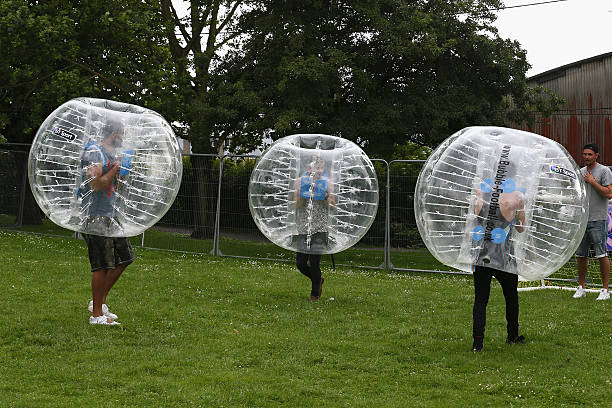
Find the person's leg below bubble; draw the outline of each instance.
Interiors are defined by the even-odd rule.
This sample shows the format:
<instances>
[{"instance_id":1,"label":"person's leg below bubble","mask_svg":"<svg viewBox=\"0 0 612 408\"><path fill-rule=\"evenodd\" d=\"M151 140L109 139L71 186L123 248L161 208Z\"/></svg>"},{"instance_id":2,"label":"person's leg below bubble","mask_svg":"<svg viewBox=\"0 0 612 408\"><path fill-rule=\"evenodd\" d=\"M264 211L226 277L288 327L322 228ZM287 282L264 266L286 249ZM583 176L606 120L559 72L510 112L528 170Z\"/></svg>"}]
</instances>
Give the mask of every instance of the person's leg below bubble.
<instances>
[{"instance_id":1,"label":"person's leg below bubble","mask_svg":"<svg viewBox=\"0 0 612 408\"><path fill-rule=\"evenodd\" d=\"M322 292L322 285L324 280L321 275L322 273L320 268L321 256L320 254L310 254L310 267L311 275L310 277L312 286L310 300L315 301L319 300Z\"/></svg>"},{"instance_id":2,"label":"person's leg below bubble","mask_svg":"<svg viewBox=\"0 0 612 408\"><path fill-rule=\"evenodd\" d=\"M610 266L610 262L607 253L607 247L606 243L607 237L607 225L605 220L597 221L597 238L594 245L595 252L595 256L599 261L600 272L602 281L602 289L597 300L605 300L609 299L609 288Z\"/></svg>"},{"instance_id":3,"label":"person's leg below bubble","mask_svg":"<svg viewBox=\"0 0 612 408\"><path fill-rule=\"evenodd\" d=\"M473 318L473 341L472 351L481 351L483 347L483 343L486 320L486 308L489 300L491 279L492 275L488 268L480 266L476 266L473 274L474 284L474 295Z\"/></svg>"},{"instance_id":4,"label":"person's leg below bubble","mask_svg":"<svg viewBox=\"0 0 612 408\"><path fill-rule=\"evenodd\" d=\"M517 286L518 288L518 275L501 271L496 271L495 276L501 285L506 305L507 336L506 343L524 343L524 337L518 335L519 325L518 321L519 313L519 304Z\"/></svg>"},{"instance_id":5,"label":"person's leg below bubble","mask_svg":"<svg viewBox=\"0 0 612 408\"><path fill-rule=\"evenodd\" d=\"M576 298L584 297L586 294L585 290L586 282L586 278L588 267L588 255L591 243L589 231L590 230L591 222L588 222L586 231L582 240L576 252L576 259L578 271L578 287L573 297Z\"/></svg>"},{"instance_id":6,"label":"person's leg below bubble","mask_svg":"<svg viewBox=\"0 0 612 408\"><path fill-rule=\"evenodd\" d=\"M89 258L92 270L92 278L91 282L92 294L92 303L90 324L116 324L107 316L103 319L99 318L105 316L103 306L107 292L107 282L109 271L115 270L115 252L112 238L83 234L88 247Z\"/></svg>"},{"instance_id":7,"label":"person's leg below bubble","mask_svg":"<svg viewBox=\"0 0 612 408\"><path fill-rule=\"evenodd\" d=\"M104 315L102 307L103 303L102 299L106 290L106 285L105 283L107 278L108 270L101 268L92 272L92 279L91 283L93 302L93 308L92 315L89 320L90 324L117 325L120 324L112 320Z\"/></svg>"},{"instance_id":8,"label":"person's leg below bubble","mask_svg":"<svg viewBox=\"0 0 612 408\"><path fill-rule=\"evenodd\" d=\"M105 287L105 291L102 303L107 304L106 297L123 272L134 260L134 253L128 238L112 238L113 246L113 250L114 260L116 264L115 268L109 270L106 276Z\"/></svg>"},{"instance_id":9,"label":"person's leg below bubble","mask_svg":"<svg viewBox=\"0 0 612 408\"><path fill-rule=\"evenodd\" d=\"M131 262L131 261L119 265L115 268L111 270L107 271L104 287L105 289L103 298L102 303L107 304L106 298L111 289L117 281L125 269Z\"/></svg>"},{"instance_id":10,"label":"person's leg below bubble","mask_svg":"<svg viewBox=\"0 0 612 408\"><path fill-rule=\"evenodd\" d=\"M106 287L106 281L107 269L101 268L92 272L92 278L91 283L93 302L93 309L92 316L97 317L103 315L102 309L103 299L105 295Z\"/></svg>"},{"instance_id":11,"label":"person's leg below bubble","mask_svg":"<svg viewBox=\"0 0 612 408\"><path fill-rule=\"evenodd\" d=\"M310 279L311 279L310 266L309 268L308 262L308 258L309 258L308 254L303 253L299 252L296 252L296 265L299 271L304 275Z\"/></svg>"}]
</instances>

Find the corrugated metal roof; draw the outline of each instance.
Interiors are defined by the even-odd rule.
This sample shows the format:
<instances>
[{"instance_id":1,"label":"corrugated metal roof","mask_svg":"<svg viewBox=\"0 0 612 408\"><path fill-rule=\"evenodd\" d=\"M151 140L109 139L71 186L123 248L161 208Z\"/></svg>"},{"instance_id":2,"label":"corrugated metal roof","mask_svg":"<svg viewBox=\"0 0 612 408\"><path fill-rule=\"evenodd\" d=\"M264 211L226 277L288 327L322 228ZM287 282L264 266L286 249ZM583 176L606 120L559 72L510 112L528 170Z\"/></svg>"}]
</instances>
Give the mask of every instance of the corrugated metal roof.
<instances>
[{"instance_id":1,"label":"corrugated metal roof","mask_svg":"<svg viewBox=\"0 0 612 408\"><path fill-rule=\"evenodd\" d=\"M591 57L585 59L561 66L527 78L527 82L536 82L539 84L556 79L564 75L566 70L570 68L580 67L581 65L603 60L607 58L612 57L612 52L606 53Z\"/></svg>"},{"instance_id":2,"label":"corrugated metal roof","mask_svg":"<svg viewBox=\"0 0 612 408\"><path fill-rule=\"evenodd\" d=\"M563 97L567 103L560 110L547 119L536 113L536 124L532 127L527 127L527 130L555 140L564 146L578 163L582 165L582 147L589 142L594 142L599 145L600 153L599 163L612 164L612 52L610 52L562 66L527 79L528 86L540 85L549 89L557 95Z\"/></svg>"}]
</instances>

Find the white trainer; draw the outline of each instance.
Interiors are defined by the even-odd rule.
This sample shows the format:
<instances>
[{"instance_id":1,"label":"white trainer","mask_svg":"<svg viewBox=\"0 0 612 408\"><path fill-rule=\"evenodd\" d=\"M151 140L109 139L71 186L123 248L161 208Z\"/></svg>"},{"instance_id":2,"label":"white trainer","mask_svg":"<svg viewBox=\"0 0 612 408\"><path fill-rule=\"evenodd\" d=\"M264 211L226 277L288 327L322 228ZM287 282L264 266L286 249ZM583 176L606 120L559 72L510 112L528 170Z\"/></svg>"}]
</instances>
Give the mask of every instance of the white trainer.
<instances>
[{"instance_id":1,"label":"white trainer","mask_svg":"<svg viewBox=\"0 0 612 408\"><path fill-rule=\"evenodd\" d=\"M596 300L606 300L610 299L610 293L608 289L602 288L598 297Z\"/></svg>"},{"instance_id":2,"label":"white trainer","mask_svg":"<svg viewBox=\"0 0 612 408\"><path fill-rule=\"evenodd\" d=\"M573 294L573 298L579 298L584 297L586 296L586 292L585 288L579 285L574 295Z\"/></svg>"},{"instance_id":3,"label":"white trainer","mask_svg":"<svg viewBox=\"0 0 612 408\"><path fill-rule=\"evenodd\" d=\"M115 320L119 317L117 315L109 311L109 310L106 304L102 304L102 309L103 315L111 319L111 320ZM89 313L93 313L93 300L91 300L88 306Z\"/></svg>"},{"instance_id":4,"label":"white trainer","mask_svg":"<svg viewBox=\"0 0 612 408\"><path fill-rule=\"evenodd\" d=\"M120 325L120 323L112 320L103 315L101 316L96 316L98 317L90 316L89 320L89 324L92 325Z\"/></svg>"}]
</instances>

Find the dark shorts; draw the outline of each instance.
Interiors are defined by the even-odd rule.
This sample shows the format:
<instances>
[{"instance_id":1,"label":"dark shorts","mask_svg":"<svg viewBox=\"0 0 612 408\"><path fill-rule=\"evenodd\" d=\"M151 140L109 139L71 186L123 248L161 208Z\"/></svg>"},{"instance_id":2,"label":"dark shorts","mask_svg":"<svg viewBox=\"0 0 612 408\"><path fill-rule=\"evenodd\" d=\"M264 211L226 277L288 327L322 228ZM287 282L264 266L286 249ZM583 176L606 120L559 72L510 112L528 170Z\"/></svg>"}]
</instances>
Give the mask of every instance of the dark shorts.
<instances>
[{"instance_id":1,"label":"dark shorts","mask_svg":"<svg viewBox=\"0 0 612 408\"><path fill-rule=\"evenodd\" d=\"M113 269L122 264L131 263L135 258L133 250L128 238L122 237L108 237L86 234L82 234L88 247L88 253L92 272L101 269Z\"/></svg>"},{"instance_id":2,"label":"dark shorts","mask_svg":"<svg viewBox=\"0 0 612 408\"><path fill-rule=\"evenodd\" d=\"M310 235L310 240L308 240L308 235L304 234L294 235L294 241L296 246L297 252L305 253L310 254L323 254L328 248L328 232L318 232Z\"/></svg>"},{"instance_id":3,"label":"dark shorts","mask_svg":"<svg viewBox=\"0 0 612 408\"><path fill-rule=\"evenodd\" d=\"M595 221L588 221L585 234L576 252L577 257L589 257L589 250L592 244L595 254L595 258L599 258L607 256L607 246L606 244L608 235L607 230L607 220L599 220Z\"/></svg>"}]
</instances>

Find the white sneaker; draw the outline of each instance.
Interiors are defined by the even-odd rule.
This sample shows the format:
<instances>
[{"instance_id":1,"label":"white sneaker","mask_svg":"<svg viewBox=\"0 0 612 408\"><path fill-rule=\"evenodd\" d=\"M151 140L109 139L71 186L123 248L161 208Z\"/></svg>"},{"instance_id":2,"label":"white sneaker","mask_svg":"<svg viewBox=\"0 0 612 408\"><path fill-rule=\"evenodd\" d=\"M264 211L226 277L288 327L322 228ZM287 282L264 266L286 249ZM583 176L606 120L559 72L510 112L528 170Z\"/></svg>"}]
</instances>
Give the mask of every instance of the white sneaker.
<instances>
[{"instance_id":1,"label":"white sneaker","mask_svg":"<svg viewBox=\"0 0 612 408\"><path fill-rule=\"evenodd\" d=\"M102 309L103 315L111 319L111 320L115 320L119 317L117 315L109 311L109 310L106 304L102 304ZM89 312L93 313L93 300L91 300L88 306L88 308Z\"/></svg>"},{"instance_id":2,"label":"white sneaker","mask_svg":"<svg viewBox=\"0 0 612 408\"><path fill-rule=\"evenodd\" d=\"M598 297L596 300L606 300L610 299L610 293L608 289L602 288Z\"/></svg>"},{"instance_id":3,"label":"white sneaker","mask_svg":"<svg viewBox=\"0 0 612 408\"><path fill-rule=\"evenodd\" d=\"M120 323L112 320L103 315L102 316L94 317L95 316L90 316L89 320L89 324L92 325L120 325Z\"/></svg>"},{"instance_id":4,"label":"white sneaker","mask_svg":"<svg viewBox=\"0 0 612 408\"><path fill-rule=\"evenodd\" d=\"M579 285L574 295L573 294L573 298L578 298L585 297L586 295L586 291L584 287L580 286Z\"/></svg>"}]
</instances>

